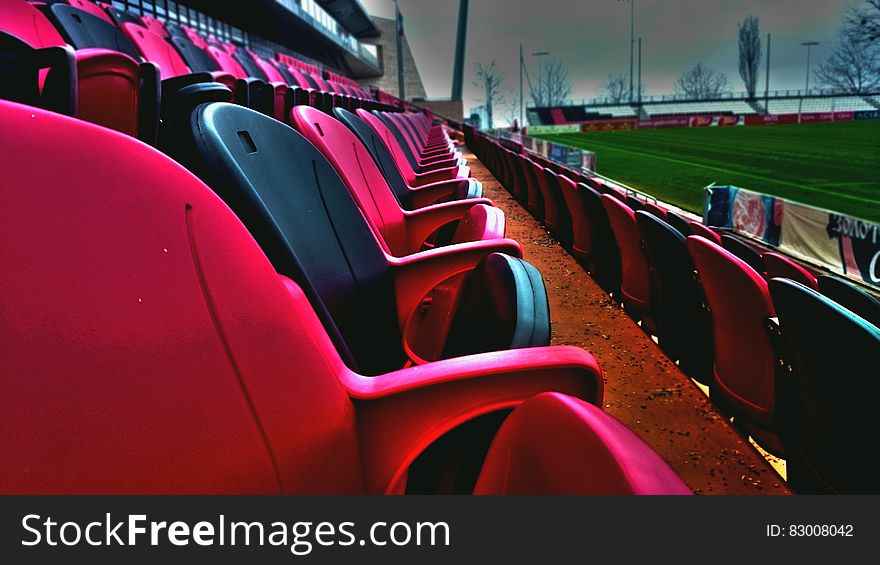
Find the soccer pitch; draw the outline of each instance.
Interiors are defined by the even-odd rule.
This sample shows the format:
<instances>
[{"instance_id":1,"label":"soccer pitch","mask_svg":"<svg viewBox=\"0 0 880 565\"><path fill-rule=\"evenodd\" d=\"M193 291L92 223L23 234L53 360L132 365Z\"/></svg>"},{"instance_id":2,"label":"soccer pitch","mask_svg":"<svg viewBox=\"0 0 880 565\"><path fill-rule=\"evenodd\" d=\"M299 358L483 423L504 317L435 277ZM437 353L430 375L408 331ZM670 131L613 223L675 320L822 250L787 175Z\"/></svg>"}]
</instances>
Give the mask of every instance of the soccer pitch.
<instances>
[{"instance_id":1,"label":"soccer pitch","mask_svg":"<svg viewBox=\"0 0 880 565\"><path fill-rule=\"evenodd\" d=\"M697 213L702 212L704 187L709 184L732 185L773 195L880 223L880 121L867 120L851 122L740 127L719 127L616 131L536 136L550 141L593 151L597 154L597 172L665 201Z\"/></svg>"}]
</instances>

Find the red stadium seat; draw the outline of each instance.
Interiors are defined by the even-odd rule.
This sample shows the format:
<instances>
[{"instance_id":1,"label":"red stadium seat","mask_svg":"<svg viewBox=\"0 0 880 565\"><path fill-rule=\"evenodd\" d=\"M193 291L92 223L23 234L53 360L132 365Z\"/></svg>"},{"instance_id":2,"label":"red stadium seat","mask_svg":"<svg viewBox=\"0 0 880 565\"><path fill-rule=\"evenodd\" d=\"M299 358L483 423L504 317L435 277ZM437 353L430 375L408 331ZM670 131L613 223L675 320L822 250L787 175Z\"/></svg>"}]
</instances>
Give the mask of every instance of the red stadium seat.
<instances>
[{"instance_id":1,"label":"red stadium seat","mask_svg":"<svg viewBox=\"0 0 880 565\"><path fill-rule=\"evenodd\" d=\"M399 257L415 253L421 249L431 234L448 223L464 219L471 213L484 214L494 218L487 226L487 231L470 235L477 239L501 238L504 234L504 213L476 199L454 201L410 211L403 210L369 153L353 133L344 125L334 118L314 108L297 105L292 112L296 126L324 155L334 166L349 188L353 196L377 232L384 247L391 255ZM471 212L471 208L486 207L481 212ZM467 239L453 239L454 244L475 239Z\"/></svg>"},{"instance_id":2,"label":"red stadium seat","mask_svg":"<svg viewBox=\"0 0 880 565\"><path fill-rule=\"evenodd\" d=\"M129 23L123 23L120 27L136 47L140 53L145 59L154 63L159 67L162 79L185 75L190 73L190 69L172 45L159 36L144 27Z\"/></svg>"},{"instance_id":3,"label":"red stadium seat","mask_svg":"<svg viewBox=\"0 0 880 565\"><path fill-rule=\"evenodd\" d=\"M482 186L480 182L472 178L435 183L419 187L409 185L397 165L392 153L378 133L374 130L360 117L342 108L335 108L332 114L352 131L370 153L404 210L412 210L447 201L482 197ZM487 199L486 204L492 204Z\"/></svg>"},{"instance_id":4,"label":"red stadium seat","mask_svg":"<svg viewBox=\"0 0 880 565\"><path fill-rule=\"evenodd\" d=\"M6 269L0 287L5 307L0 323L4 365L0 403L0 490L3 494L194 493L399 493L405 490L408 468L427 446L460 424L485 414L514 407L538 393L557 390L602 405L602 374L593 357L577 347L556 347L471 356L365 379L344 366L300 287L278 273L231 210L199 180L165 156L127 136L74 119L14 103L0 102L0 131L16 131L16 142L0 152L4 181L0 195L0 244ZM74 139L80 151L47 151L46 147L63 147Z\"/></svg>"},{"instance_id":5,"label":"red stadium seat","mask_svg":"<svg viewBox=\"0 0 880 565\"><path fill-rule=\"evenodd\" d=\"M391 152L399 172L410 187L415 188L441 182L461 181L469 176L469 167L459 167L455 170L437 171L421 174L414 171L402 150L394 135L384 122L376 116L364 109L358 109L356 115L367 123L378 135L384 142L386 148Z\"/></svg>"},{"instance_id":6,"label":"red stadium seat","mask_svg":"<svg viewBox=\"0 0 880 565\"><path fill-rule=\"evenodd\" d=\"M780 429L779 390L783 383L778 377L777 352L771 337L771 318L775 317L775 311L764 278L744 261L713 242L698 236L689 236L686 241L701 281L712 315L714 335L714 377L720 405L731 412L735 419L746 425L757 441L769 451L781 455L784 451L775 435Z\"/></svg>"},{"instance_id":7,"label":"red stadium seat","mask_svg":"<svg viewBox=\"0 0 880 565\"><path fill-rule=\"evenodd\" d=\"M688 495L693 493L657 454L633 432L595 406L558 393L544 393L524 402L504 422L492 442L475 489L475 494L659 495Z\"/></svg>"},{"instance_id":8,"label":"red stadium seat","mask_svg":"<svg viewBox=\"0 0 880 565\"><path fill-rule=\"evenodd\" d=\"M721 246L721 237L718 233L700 222L692 221L690 223L690 234L703 237Z\"/></svg>"},{"instance_id":9,"label":"red stadium seat","mask_svg":"<svg viewBox=\"0 0 880 565\"><path fill-rule=\"evenodd\" d=\"M140 64L130 57L120 52L106 49L86 48L74 52L77 82L65 87L75 90L68 95L75 103L76 117L141 138L146 142L154 143L158 121L158 106L159 88L156 68L149 64ZM66 42L42 12L22 0L0 0L0 32L11 34L34 49L66 47ZM80 11L84 19L92 19L109 29L115 31L113 25ZM39 72L39 89L43 88L47 74ZM57 8L69 11L77 9L58 4ZM32 104L39 104L39 100L20 100Z\"/></svg>"},{"instance_id":10,"label":"red stadium seat","mask_svg":"<svg viewBox=\"0 0 880 565\"><path fill-rule=\"evenodd\" d=\"M818 292L819 288L816 278L811 272L787 257L778 253L768 251L762 254L763 264L766 269L766 278L769 279L779 277L790 279L805 285Z\"/></svg>"},{"instance_id":11,"label":"red stadium seat","mask_svg":"<svg viewBox=\"0 0 880 565\"><path fill-rule=\"evenodd\" d=\"M438 357L444 349L448 351L449 327L456 325L456 318L473 314L457 307L458 300L467 301L464 283L472 271L492 253L500 252L517 258L522 252L516 241L497 239L449 246L393 258L384 250L367 220L333 166L308 140L288 126L246 108L228 104L199 105L185 122L193 141L192 148L172 155L201 175L226 200L255 235L277 269L303 287L345 359L360 370L372 375L398 369L408 362L424 362ZM499 271L516 285L498 288L497 300L518 306L504 310L493 329L469 347L490 346L500 339L508 339L508 346L525 347L535 345L540 333L528 328L549 315L541 315L543 283L535 280L518 260L491 263L488 276L498 276ZM491 217L480 214L495 208L475 205L461 229L479 233L496 230Z\"/></svg>"},{"instance_id":12,"label":"red stadium seat","mask_svg":"<svg viewBox=\"0 0 880 565\"><path fill-rule=\"evenodd\" d=\"M105 10L96 4L88 0L67 0L67 3L74 7L89 13L94 16L103 20L110 24L114 24L113 20L110 17Z\"/></svg>"},{"instance_id":13,"label":"red stadium seat","mask_svg":"<svg viewBox=\"0 0 880 565\"><path fill-rule=\"evenodd\" d=\"M606 194L601 196L606 211L619 249L621 261L621 295L625 309L637 319L644 321L646 329L654 329L650 318L652 286L648 263L641 242L641 236L633 211L619 200Z\"/></svg>"}]
</instances>

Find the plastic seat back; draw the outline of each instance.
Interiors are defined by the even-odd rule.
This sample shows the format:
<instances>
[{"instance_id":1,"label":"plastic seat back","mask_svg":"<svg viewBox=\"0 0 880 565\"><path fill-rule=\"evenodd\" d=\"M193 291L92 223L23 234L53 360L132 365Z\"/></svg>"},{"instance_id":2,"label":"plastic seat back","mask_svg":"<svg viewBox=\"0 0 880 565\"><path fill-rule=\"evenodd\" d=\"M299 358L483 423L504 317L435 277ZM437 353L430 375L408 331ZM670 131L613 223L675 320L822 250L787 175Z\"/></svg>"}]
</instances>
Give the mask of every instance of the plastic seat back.
<instances>
[{"instance_id":1,"label":"plastic seat back","mask_svg":"<svg viewBox=\"0 0 880 565\"><path fill-rule=\"evenodd\" d=\"M24 0L0 0L0 30L12 34L34 48L40 48L62 46L66 44L65 40L48 19L35 7Z\"/></svg>"},{"instance_id":2,"label":"plastic seat back","mask_svg":"<svg viewBox=\"0 0 880 565\"><path fill-rule=\"evenodd\" d=\"M393 156L377 132L366 123L361 117L341 108L335 108L333 112L334 116L348 127L368 150L387 181L399 203L405 209L412 210L412 198L410 189L397 166Z\"/></svg>"},{"instance_id":3,"label":"plastic seat back","mask_svg":"<svg viewBox=\"0 0 880 565\"><path fill-rule=\"evenodd\" d=\"M827 275L820 275L817 279L819 291L825 296L873 324L880 327L880 300L861 289L841 278Z\"/></svg>"},{"instance_id":4,"label":"plastic seat back","mask_svg":"<svg viewBox=\"0 0 880 565\"><path fill-rule=\"evenodd\" d=\"M159 67L162 80L169 78L189 74L190 70L175 48L161 37L151 32L142 26L124 22L120 27L125 34L137 48L143 58L154 63Z\"/></svg>"},{"instance_id":5,"label":"plastic seat back","mask_svg":"<svg viewBox=\"0 0 880 565\"><path fill-rule=\"evenodd\" d=\"M363 491L352 405L336 378L342 364L298 288L278 275L236 216L205 185L167 157L128 136L50 112L0 101L0 131L16 131L16 141L0 153L4 181L0 187L0 255L6 268L0 282L4 305L0 320L3 393L0 397L0 493L302 493ZM74 140L81 151L46 151L46 147L62 147Z\"/></svg>"},{"instance_id":6,"label":"plastic seat back","mask_svg":"<svg viewBox=\"0 0 880 565\"><path fill-rule=\"evenodd\" d=\"M241 79L248 78L248 74L236 60L226 51L212 45L208 45L207 52L211 58L213 58L220 70L230 74L236 78Z\"/></svg>"},{"instance_id":7,"label":"plastic seat back","mask_svg":"<svg viewBox=\"0 0 880 565\"><path fill-rule=\"evenodd\" d=\"M690 222L682 216L672 211L667 211L665 221L671 226L677 230L685 237L692 235L690 224Z\"/></svg>"},{"instance_id":8,"label":"plastic seat back","mask_svg":"<svg viewBox=\"0 0 880 565\"><path fill-rule=\"evenodd\" d=\"M591 273L599 285L607 292L611 293L619 290L621 279L621 256L610 221L599 192L586 184L580 183L578 187L578 194L581 200L582 208L590 223L594 242L592 256L588 264Z\"/></svg>"},{"instance_id":9,"label":"plastic seat back","mask_svg":"<svg viewBox=\"0 0 880 565\"><path fill-rule=\"evenodd\" d=\"M303 288L347 362L366 374L376 374L401 368L405 359L397 318L394 290L382 250L347 188L333 167L303 136L282 123L251 110L231 104L210 104L201 106L192 114L191 127L195 135L195 161L191 165L236 212L258 241L278 271L294 280Z\"/></svg>"},{"instance_id":10,"label":"plastic seat back","mask_svg":"<svg viewBox=\"0 0 880 565\"><path fill-rule=\"evenodd\" d=\"M50 6L50 13L64 35L71 45L77 49L92 48L103 48L123 53L137 60L139 55L129 39L114 25L107 19L102 19L92 14L69 5L59 3Z\"/></svg>"},{"instance_id":11,"label":"plastic seat back","mask_svg":"<svg viewBox=\"0 0 880 565\"><path fill-rule=\"evenodd\" d=\"M651 284L649 270L646 257L641 245L641 235L638 228L633 211L625 204L619 200L609 195L602 195L601 198L604 205L620 252L621 264L621 290L624 304L630 312L638 317L646 316L650 312Z\"/></svg>"},{"instance_id":12,"label":"plastic seat back","mask_svg":"<svg viewBox=\"0 0 880 565\"><path fill-rule=\"evenodd\" d=\"M695 266L687 248L685 237L669 224L646 211L637 211L635 216L644 244L652 275L655 291L651 305L651 313L657 327L661 347L674 359L681 361L682 370L706 384L711 383L712 359L712 326L711 317L705 305L705 298L702 288L696 278Z\"/></svg>"},{"instance_id":13,"label":"plastic seat back","mask_svg":"<svg viewBox=\"0 0 880 565\"><path fill-rule=\"evenodd\" d=\"M689 224L690 227L689 234L703 237L718 245L722 245L721 236L715 231L704 224L692 220Z\"/></svg>"},{"instance_id":14,"label":"plastic seat back","mask_svg":"<svg viewBox=\"0 0 880 565\"><path fill-rule=\"evenodd\" d=\"M814 290L818 291L818 284L815 276L803 267L787 257L778 253L772 252L764 252L762 255L762 261L766 271L768 279L779 277L790 279L805 285Z\"/></svg>"},{"instance_id":15,"label":"plastic seat back","mask_svg":"<svg viewBox=\"0 0 880 565\"><path fill-rule=\"evenodd\" d=\"M877 448L877 437L879 430L874 407L880 390L875 363L880 356L880 329L826 297L794 281L778 278L770 281L769 286L798 385L796 446L791 450L789 481L801 493L880 494L880 452Z\"/></svg>"},{"instance_id":16,"label":"plastic seat back","mask_svg":"<svg viewBox=\"0 0 880 565\"><path fill-rule=\"evenodd\" d=\"M721 243L722 247L741 259L745 262L762 276L766 274L766 267L760 253L753 247L739 238L728 234L721 235Z\"/></svg>"},{"instance_id":17,"label":"plastic seat back","mask_svg":"<svg viewBox=\"0 0 880 565\"><path fill-rule=\"evenodd\" d=\"M98 18L103 20L110 24L115 24L106 11L94 3L87 0L67 0L67 3Z\"/></svg>"},{"instance_id":18,"label":"plastic seat back","mask_svg":"<svg viewBox=\"0 0 880 565\"><path fill-rule=\"evenodd\" d=\"M552 169L544 168L544 178L548 197L545 197L545 209L548 201L552 201L556 216L552 231L559 242L566 248L570 248L572 239L571 217L564 198L561 191L559 177Z\"/></svg>"},{"instance_id":19,"label":"plastic seat back","mask_svg":"<svg viewBox=\"0 0 880 565\"><path fill-rule=\"evenodd\" d=\"M203 49L197 46L186 37L179 35L174 35L170 40L186 64L192 72L212 72L221 70L216 61Z\"/></svg>"},{"instance_id":20,"label":"plastic seat back","mask_svg":"<svg viewBox=\"0 0 880 565\"><path fill-rule=\"evenodd\" d=\"M408 254L408 238L403 212L385 178L365 147L347 127L334 118L314 108L299 106L292 111L298 129L309 139L334 166L349 188L353 197L369 220L381 235L380 241L392 255L401 256Z\"/></svg>"},{"instance_id":21,"label":"plastic seat back","mask_svg":"<svg viewBox=\"0 0 880 565\"><path fill-rule=\"evenodd\" d=\"M693 493L671 468L645 443L628 428L594 405L557 393L543 393L524 402L505 420L492 442L475 489L475 494L506 494L517 495L540 494L575 495L688 495Z\"/></svg>"},{"instance_id":22,"label":"plastic seat back","mask_svg":"<svg viewBox=\"0 0 880 565\"><path fill-rule=\"evenodd\" d=\"M588 262L592 259L594 251L594 238L592 226L577 185L572 179L564 175L559 175L558 179L560 191L565 203L571 222L572 233L571 250L574 256L582 262Z\"/></svg>"},{"instance_id":23,"label":"plastic seat back","mask_svg":"<svg viewBox=\"0 0 880 565\"><path fill-rule=\"evenodd\" d=\"M767 288L767 283L752 267L722 247L700 236L690 236L687 240L688 249L693 259L711 310L714 338L714 374L717 386L725 405L747 420L771 431L775 424L776 390L776 354L769 338L768 319L776 315Z\"/></svg>"}]
</instances>

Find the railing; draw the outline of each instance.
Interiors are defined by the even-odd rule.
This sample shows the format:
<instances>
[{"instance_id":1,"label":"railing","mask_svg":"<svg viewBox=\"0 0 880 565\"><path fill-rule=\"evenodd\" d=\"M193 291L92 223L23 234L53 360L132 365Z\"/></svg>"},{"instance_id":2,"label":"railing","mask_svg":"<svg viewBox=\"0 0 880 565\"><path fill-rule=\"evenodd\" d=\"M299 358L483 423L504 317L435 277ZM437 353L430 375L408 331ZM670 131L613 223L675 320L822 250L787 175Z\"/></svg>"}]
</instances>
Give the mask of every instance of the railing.
<instances>
[{"instance_id":1,"label":"railing","mask_svg":"<svg viewBox=\"0 0 880 565\"><path fill-rule=\"evenodd\" d=\"M769 96L765 96L764 92L756 93L755 97L750 97L747 92L727 92L713 98L700 99L678 94L643 95L640 100L636 99L631 102L626 99L616 99L608 97L602 97L583 99L577 104L573 103L567 105L598 106L618 106L646 104L662 102L705 102L739 100L748 101L752 100L760 102L769 97L770 99L779 98L814 97L841 96L853 96L860 97L880 95L880 92L855 93L839 89L821 89L797 90L790 89L786 90L769 90Z\"/></svg>"}]
</instances>

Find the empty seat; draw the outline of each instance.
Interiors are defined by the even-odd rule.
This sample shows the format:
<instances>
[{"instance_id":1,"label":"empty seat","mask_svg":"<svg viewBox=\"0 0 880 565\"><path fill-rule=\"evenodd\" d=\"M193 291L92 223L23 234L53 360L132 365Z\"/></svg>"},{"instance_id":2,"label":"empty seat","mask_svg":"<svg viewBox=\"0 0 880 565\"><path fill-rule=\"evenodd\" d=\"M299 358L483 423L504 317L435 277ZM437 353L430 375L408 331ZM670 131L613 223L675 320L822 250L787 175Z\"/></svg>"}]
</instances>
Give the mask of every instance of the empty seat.
<instances>
[{"instance_id":1,"label":"empty seat","mask_svg":"<svg viewBox=\"0 0 880 565\"><path fill-rule=\"evenodd\" d=\"M107 19L103 19L70 5L57 3L49 6L49 12L59 30L68 42L76 49L93 48L102 48L123 53L136 60L139 56L137 51L132 44L116 26Z\"/></svg>"},{"instance_id":2,"label":"empty seat","mask_svg":"<svg viewBox=\"0 0 880 565\"><path fill-rule=\"evenodd\" d=\"M204 184L167 157L131 138L76 119L0 100L0 131L16 131L16 141L0 152L4 181L0 187L0 244L5 268L0 290L5 305L0 320L0 349L4 362L0 400L0 491L4 494L403 493L410 463L431 443L463 422L497 410L512 408L538 393L557 390L601 405L603 377L593 357L577 347L560 347L471 356L365 380L344 366L299 286L277 273L239 219ZM81 151L45 151L75 140Z\"/></svg>"},{"instance_id":3,"label":"empty seat","mask_svg":"<svg viewBox=\"0 0 880 565\"><path fill-rule=\"evenodd\" d=\"M819 290L822 294L876 326L880 327L880 300L849 282L839 277L824 275L820 275L817 280Z\"/></svg>"},{"instance_id":4,"label":"empty seat","mask_svg":"<svg viewBox=\"0 0 880 565\"><path fill-rule=\"evenodd\" d=\"M671 211L667 211L665 221L680 232L685 237L692 235L690 224L690 222L682 216Z\"/></svg>"},{"instance_id":5,"label":"empty seat","mask_svg":"<svg viewBox=\"0 0 880 565\"><path fill-rule=\"evenodd\" d=\"M511 494L518 495L541 494L616 495L690 495L691 491L657 454L635 434L615 419L594 406L561 394L545 393L523 402L504 422L492 442L475 489L475 494Z\"/></svg>"},{"instance_id":6,"label":"empty seat","mask_svg":"<svg viewBox=\"0 0 880 565\"><path fill-rule=\"evenodd\" d=\"M142 26L130 23L123 23L120 27L136 47L140 53L145 59L154 63L158 66L163 80L173 77L189 74L191 71L174 47L159 36Z\"/></svg>"},{"instance_id":7,"label":"empty seat","mask_svg":"<svg viewBox=\"0 0 880 565\"><path fill-rule=\"evenodd\" d=\"M442 351L460 294L462 278L494 251L518 257L521 247L513 240L495 240L448 246L400 258L388 257L334 167L301 135L282 123L245 108L228 104L199 105L190 121L195 144L192 150L176 156L205 179L238 214L262 246L278 271L300 283L348 363L367 374L376 374L400 368L409 361L421 362ZM523 294L511 303L540 303L528 295L539 291L530 286L518 285L515 292ZM515 323L525 310L505 314ZM507 331L508 323L499 319L498 331ZM492 270L517 267L498 262ZM425 312L423 298L431 296L430 305Z\"/></svg>"},{"instance_id":8,"label":"empty seat","mask_svg":"<svg viewBox=\"0 0 880 565\"><path fill-rule=\"evenodd\" d=\"M776 314L764 278L744 261L720 246L702 237L689 236L687 243L710 307L713 324L714 352L714 378L717 395L714 401L725 410L729 410L740 425L748 430L765 449L778 455L785 454L778 435L785 416L778 403L784 383L783 367L777 363L777 351L772 339L771 320Z\"/></svg>"},{"instance_id":9,"label":"empty seat","mask_svg":"<svg viewBox=\"0 0 880 565\"><path fill-rule=\"evenodd\" d=\"M818 284L815 277L811 272L787 257L778 253L772 252L764 252L762 255L762 262L766 270L766 277L769 279L777 277L787 278L805 285L814 290L818 290Z\"/></svg>"},{"instance_id":10,"label":"empty seat","mask_svg":"<svg viewBox=\"0 0 880 565\"><path fill-rule=\"evenodd\" d=\"M703 237L718 245L722 245L721 235L706 225L692 220L689 224L690 228L690 235L695 235Z\"/></svg>"},{"instance_id":11,"label":"empty seat","mask_svg":"<svg viewBox=\"0 0 880 565\"><path fill-rule=\"evenodd\" d=\"M383 246L392 255L400 257L419 251L437 230L450 223L466 219L468 215L474 213L494 218L484 226L492 229L474 234L457 229L457 237L450 241L454 243L503 237L505 230L504 214L499 209L487 206L484 201L473 199L453 201L422 208L416 211L404 211L400 205L378 167L364 146L347 127L331 116L314 108L303 106L296 106L292 113L297 129L318 148L337 170L378 235ZM471 212L472 208L483 207L483 210Z\"/></svg>"},{"instance_id":12,"label":"empty seat","mask_svg":"<svg viewBox=\"0 0 880 565\"><path fill-rule=\"evenodd\" d=\"M682 369L685 373L706 385L712 385L712 322L702 288L696 277L695 266L686 245L686 238L669 224L646 211L637 211L635 217L643 240L653 279L655 292L651 302L651 315L656 325L660 347L674 360L678 360Z\"/></svg>"},{"instance_id":13,"label":"empty seat","mask_svg":"<svg viewBox=\"0 0 880 565\"><path fill-rule=\"evenodd\" d=\"M571 219L559 186L557 175L553 170L545 167L540 171L535 171L539 175L539 185L542 191L545 213L544 222L551 234L566 248L570 248L571 242Z\"/></svg>"},{"instance_id":14,"label":"empty seat","mask_svg":"<svg viewBox=\"0 0 880 565\"><path fill-rule=\"evenodd\" d=\"M411 210L446 201L482 197L482 184L475 179L456 179L415 187L408 184L397 165L391 152L379 134L357 115L341 108L334 108L333 115L351 130L370 153L403 209Z\"/></svg>"},{"instance_id":15,"label":"empty seat","mask_svg":"<svg viewBox=\"0 0 880 565\"><path fill-rule=\"evenodd\" d=\"M609 195L602 195L601 198L609 219L619 249L621 261L621 297L625 308L635 319L646 321L646 329L652 330L653 325L650 320L651 300L651 282L648 264L641 242L641 237L634 213L626 204Z\"/></svg>"},{"instance_id":16,"label":"empty seat","mask_svg":"<svg viewBox=\"0 0 880 565\"><path fill-rule=\"evenodd\" d=\"M390 151L400 173L408 185L413 188L435 183L453 180L460 180L468 178L470 170L467 166L430 171L421 173L412 167L393 133L383 121L373 114L363 109L358 109L356 115L371 127L379 136L385 144L386 148Z\"/></svg>"},{"instance_id":17,"label":"empty seat","mask_svg":"<svg viewBox=\"0 0 880 565\"><path fill-rule=\"evenodd\" d=\"M67 0L67 3L74 7L86 12L110 24L114 23L113 21L105 10L96 4L87 0Z\"/></svg>"},{"instance_id":18,"label":"empty seat","mask_svg":"<svg viewBox=\"0 0 880 565\"><path fill-rule=\"evenodd\" d=\"M721 235L721 245L727 250L744 261L756 271L766 277L766 267L763 259L760 253L753 247L739 238L728 234Z\"/></svg>"},{"instance_id":19,"label":"empty seat","mask_svg":"<svg viewBox=\"0 0 880 565\"><path fill-rule=\"evenodd\" d=\"M32 49L50 49L36 54L17 48L4 48L7 70L18 68L16 77L6 77L3 82L14 81L19 85L3 84L0 89L13 88L19 92L9 97L26 103L59 109L60 102L45 103L45 96L39 92L45 87L57 99L66 98L63 105L81 119L102 125L140 138L149 143L154 143L159 116L159 89L157 68L151 64L141 64L115 48L125 49L126 39L118 35L113 25L63 3L50 6L51 12L70 18L74 36L88 33L85 28L102 30L94 36L107 39L107 46L113 49L96 48L78 49L72 56L75 69L61 69L70 65L66 55L58 53L50 57L53 49L66 49L66 41L40 11L23 0L0 0L0 34L7 33L14 36L2 42L14 45L18 39ZM52 66L56 74L46 86L45 82L50 75L34 66L34 59L45 59L38 66Z\"/></svg>"},{"instance_id":20,"label":"empty seat","mask_svg":"<svg viewBox=\"0 0 880 565\"><path fill-rule=\"evenodd\" d=\"M787 446L788 479L793 488L801 493L880 494L880 451L877 447L878 424L876 416L876 403L880 388L875 364L880 356L880 329L828 298L797 282L778 278L770 281L769 286L787 348L787 357L795 371L797 393L794 412L797 416L792 439Z\"/></svg>"}]
</instances>

